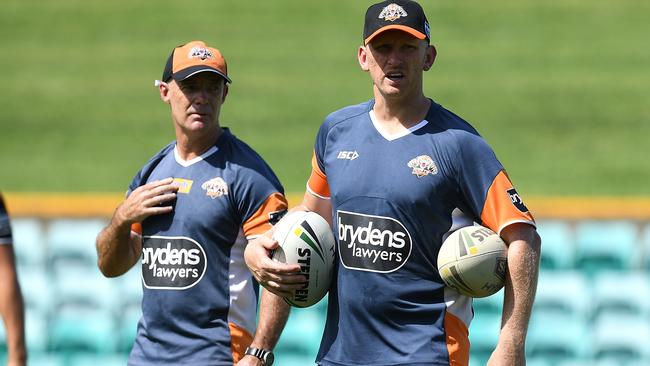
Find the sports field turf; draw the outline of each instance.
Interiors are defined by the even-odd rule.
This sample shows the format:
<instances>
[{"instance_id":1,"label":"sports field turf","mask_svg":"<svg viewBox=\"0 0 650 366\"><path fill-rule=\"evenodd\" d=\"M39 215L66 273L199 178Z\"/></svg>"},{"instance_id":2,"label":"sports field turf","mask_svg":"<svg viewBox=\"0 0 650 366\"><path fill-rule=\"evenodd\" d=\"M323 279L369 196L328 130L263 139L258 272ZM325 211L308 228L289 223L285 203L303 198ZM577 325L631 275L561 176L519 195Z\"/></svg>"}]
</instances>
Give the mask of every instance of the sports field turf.
<instances>
[{"instance_id":1,"label":"sports field turf","mask_svg":"<svg viewBox=\"0 0 650 366\"><path fill-rule=\"evenodd\" d=\"M290 192L302 191L307 177L314 134L323 118L334 109L371 98L371 86L367 75L359 70L355 53L361 39L363 13L369 1L218 1L212 0L192 1L4 0L0 13L0 67L2 74L0 132L0 189L7 191L124 191L137 169L162 146L174 138L167 108L159 99L152 80L160 77L165 60L174 45L201 38L220 48L228 60L233 83L220 121L264 155ZM492 145L523 195L650 195L650 48L648 44L650 3L642 0L457 1L421 0L430 19L433 41L440 52L435 67L424 76L426 93L472 123Z\"/></svg>"}]
</instances>

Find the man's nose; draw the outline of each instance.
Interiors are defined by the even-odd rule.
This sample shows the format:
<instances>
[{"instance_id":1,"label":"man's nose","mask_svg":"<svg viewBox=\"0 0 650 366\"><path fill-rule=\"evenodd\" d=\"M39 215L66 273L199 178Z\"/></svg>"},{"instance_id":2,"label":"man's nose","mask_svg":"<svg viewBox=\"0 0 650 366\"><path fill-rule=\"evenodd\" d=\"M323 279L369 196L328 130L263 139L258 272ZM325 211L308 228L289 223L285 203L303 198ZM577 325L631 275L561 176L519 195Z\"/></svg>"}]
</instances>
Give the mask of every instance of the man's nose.
<instances>
[{"instance_id":1,"label":"man's nose","mask_svg":"<svg viewBox=\"0 0 650 366\"><path fill-rule=\"evenodd\" d=\"M200 89L195 92L193 96L193 101L196 103L200 104L204 104L208 102L210 98L210 94L207 90L203 89Z\"/></svg>"},{"instance_id":2,"label":"man's nose","mask_svg":"<svg viewBox=\"0 0 650 366\"><path fill-rule=\"evenodd\" d=\"M392 50L388 55L387 59L389 64L393 66L398 65L400 65L403 61L403 56L401 51L399 50Z\"/></svg>"}]
</instances>

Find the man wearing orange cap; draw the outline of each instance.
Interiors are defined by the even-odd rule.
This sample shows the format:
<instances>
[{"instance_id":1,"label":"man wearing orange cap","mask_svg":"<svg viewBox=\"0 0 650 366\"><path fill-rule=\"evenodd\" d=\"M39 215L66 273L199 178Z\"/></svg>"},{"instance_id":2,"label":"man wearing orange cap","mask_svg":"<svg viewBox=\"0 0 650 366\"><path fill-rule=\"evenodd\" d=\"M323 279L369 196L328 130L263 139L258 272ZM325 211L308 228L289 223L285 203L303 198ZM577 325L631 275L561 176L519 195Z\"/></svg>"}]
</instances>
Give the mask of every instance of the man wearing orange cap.
<instances>
[{"instance_id":1,"label":"man wearing orange cap","mask_svg":"<svg viewBox=\"0 0 650 366\"><path fill-rule=\"evenodd\" d=\"M389 0L370 6L366 12L363 43L358 50L358 61L362 70L368 72L373 83L373 100L333 112L325 119L317 135L312 162L312 170L302 204L297 209L317 212L332 223L337 243L336 278L329 293L328 315L317 363L326 366L467 365L469 361L468 328L473 316L472 299L444 285L436 268L437 255L444 238L452 230L477 222L500 234L509 246L502 328L498 344L489 361L488 365L525 365L524 348L527 326L536 288L540 243L533 219L492 150L472 126L423 94L423 73L431 68L437 52L430 42L430 28L423 10L415 1ZM287 268L268 259L268 253L278 244L265 235L246 248L245 260L260 282L272 291L283 291Z\"/></svg>"},{"instance_id":2,"label":"man wearing orange cap","mask_svg":"<svg viewBox=\"0 0 650 366\"><path fill-rule=\"evenodd\" d=\"M243 253L248 241L267 231L286 211L287 205L282 186L270 168L257 153L220 124L219 115L231 82L225 60L219 51L200 41L193 41L173 49L164 70L162 80L156 82L162 100L170 106L176 139L151 158L135 176L124 201L117 209L110 223L97 237L98 265L104 276L113 277L126 273L141 257L143 290L142 317L138 324L137 334L128 365L234 365L272 365L272 350L287 319L289 307L276 295L263 291L257 334L255 321L258 301L258 287L244 263ZM300 287L301 277L296 275L295 287Z\"/></svg>"}]
</instances>

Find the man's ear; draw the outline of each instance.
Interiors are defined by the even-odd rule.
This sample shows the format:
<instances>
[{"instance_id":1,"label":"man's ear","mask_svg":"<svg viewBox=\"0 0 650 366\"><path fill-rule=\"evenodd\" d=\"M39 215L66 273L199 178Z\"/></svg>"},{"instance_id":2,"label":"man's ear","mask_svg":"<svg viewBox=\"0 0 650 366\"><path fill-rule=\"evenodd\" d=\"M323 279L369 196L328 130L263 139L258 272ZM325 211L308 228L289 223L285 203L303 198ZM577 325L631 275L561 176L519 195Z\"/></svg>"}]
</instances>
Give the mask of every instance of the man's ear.
<instances>
[{"instance_id":1,"label":"man's ear","mask_svg":"<svg viewBox=\"0 0 650 366\"><path fill-rule=\"evenodd\" d=\"M425 60L423 68L425 72L426 71L430 70L434 63L437 55L437 51L434 45L428 45L427 48L425 55Z\"/></svg>"},{"instance_id":2,"label":"man's ear","mask_svg":"<svg viewBox=\"0 0 650 366\"><path fill-rule=\"evenodd\" d=\"M362 70L365 71L369 71L368 59L368 55L367 52L370 52L369 51L366 46L360 46L358 50L358 61Z\"/></svg>"},{"instance_id":3,"label":"man's ear","mask_svg":"<svg viewBox=\"0 0 650 366\"><path fill-rule=\"evenodd\" d=\"M161 100L166 103L169 103L170 99L170 84L166 82L161 81L158 86Z\"/></svg>"}]
</instances>

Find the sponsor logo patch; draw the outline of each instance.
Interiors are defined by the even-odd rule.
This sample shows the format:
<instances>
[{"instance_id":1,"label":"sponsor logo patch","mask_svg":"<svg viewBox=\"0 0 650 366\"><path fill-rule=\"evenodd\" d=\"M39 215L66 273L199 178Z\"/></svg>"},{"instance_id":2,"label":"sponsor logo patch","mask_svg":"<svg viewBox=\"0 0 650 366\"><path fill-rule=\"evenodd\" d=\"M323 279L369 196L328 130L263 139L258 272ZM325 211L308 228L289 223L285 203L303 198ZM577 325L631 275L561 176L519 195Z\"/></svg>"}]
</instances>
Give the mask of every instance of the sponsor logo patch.
<instances>
[{"instance_id":1,"label":"sponsor logo patch","mask_svg":"<svg viewBox=\"0 0 650 366\"><path fill-rule=\"evenodd\" d=\"M528 212L529 210L528 209L523 202L522 198L520 197L515 188L511 188L506 191L510 198L514 206L520 211L524 213Z\"/></svg>"},{"instance_id":2,"label":"sponsor logo patch","mask_svg":"<svg viewBox=\"0 0 650 366\"><path fill-rule=\"evenodd\" d=\"M359 157L359 155L356 150L354 151L339 151L338 156L337 154L337 159L354 160Z\"/></svg>"},{"instance_id":3,"label":"sponsor logo patch","mask_svg":"<svg viewBox=\"0 0 650 366\"><path fill-rule=\"evenodd\" d=\"M143 240L142 257L142 277L145 287L152 289L183 290L192 287L202 279L207 267L207 261L205 252L201 245L193 239L184 237L144 236Z\"/></svg>"},{"instance_id":4,"label":"sponsor logo patch","mask_svg":"<svg viewBox=\"0 0 650 366\"><path fill-rule=\"evenodd\" d=\"M438 168L436 164L429 155L420 155L413 159L408 162L408 167L412 169L412 174L417 176L419 178L426 176L430 174L434 175L438 173Z\"/></svg>"},{"instance_id":5,"label":"sponsor logo patch","mask_svg":"<svg viewBox=\"0 0 650 366\"><path fill-rule=\"evenodd\" d=\"M214 199L221 196L228 194L228 187L226 182L220 177L217 177L204 182L201 186L202 189L206 190L206 195Z\"/></svg>"},{"instance_id":6,"label":"sponsor logo patch","mask_svg":"<svg viewBox=\"0 0 650 366\"><path fill-rule=\"evenodd\" d=\"M342 263L346 268L364 271L387 273L397 270L406 263L410 255L412 247L412 241L409 233L402 223L390 217L367 215L343 211L337 211L337 228L339 256Z\"/></svg>"},{"instance_id":7,"label":"sponsor logo patch","mask_svg":"<svg viewBox=\"0 0 650 366\"><path fill-rule=\"evenodd\" d=\"M269 222L271 225L275 225L287 212L286 208L285 210L284 208L283 210L271 212L268 214L269 218Z\"/></svg>"},{"instance_id":8,"label":"sponsor logo patch","mask_svg":"<svg viewBox=\"0 0 650 366\"><path fill-rule=\"evenodd\" d=\"M404 9L400 6L394 3L392 3L382 9L381 13L379 14L378 18L382 19L386 21L393 21L402 17L406 17L408 15Z\"/></svg>"},{"instance_id":9,"label":"sponsor logo patch","mask_svg":"<svg viewBox=\"0 0 650 366\"><path fill-rule=\"evenodd\" d=\"M179 188L177 192L178 193L190 194L188 193L190 192L193 182L192 180L191 180L179 178L174 178L172 184L172 185L180 187Z\"/></svg>"},{"instance_id":10,"label":"sponsor logo patch","mask_svg":"<svg viewBox=\"0 0 650 366\"><path fill-rule=\"evenodd\" d=\"M193 47L188 54L188 58L197 58L203 60L210 59L214 59L214 55L207 48L199 47Z\"/></svg>"}]
</instances>

